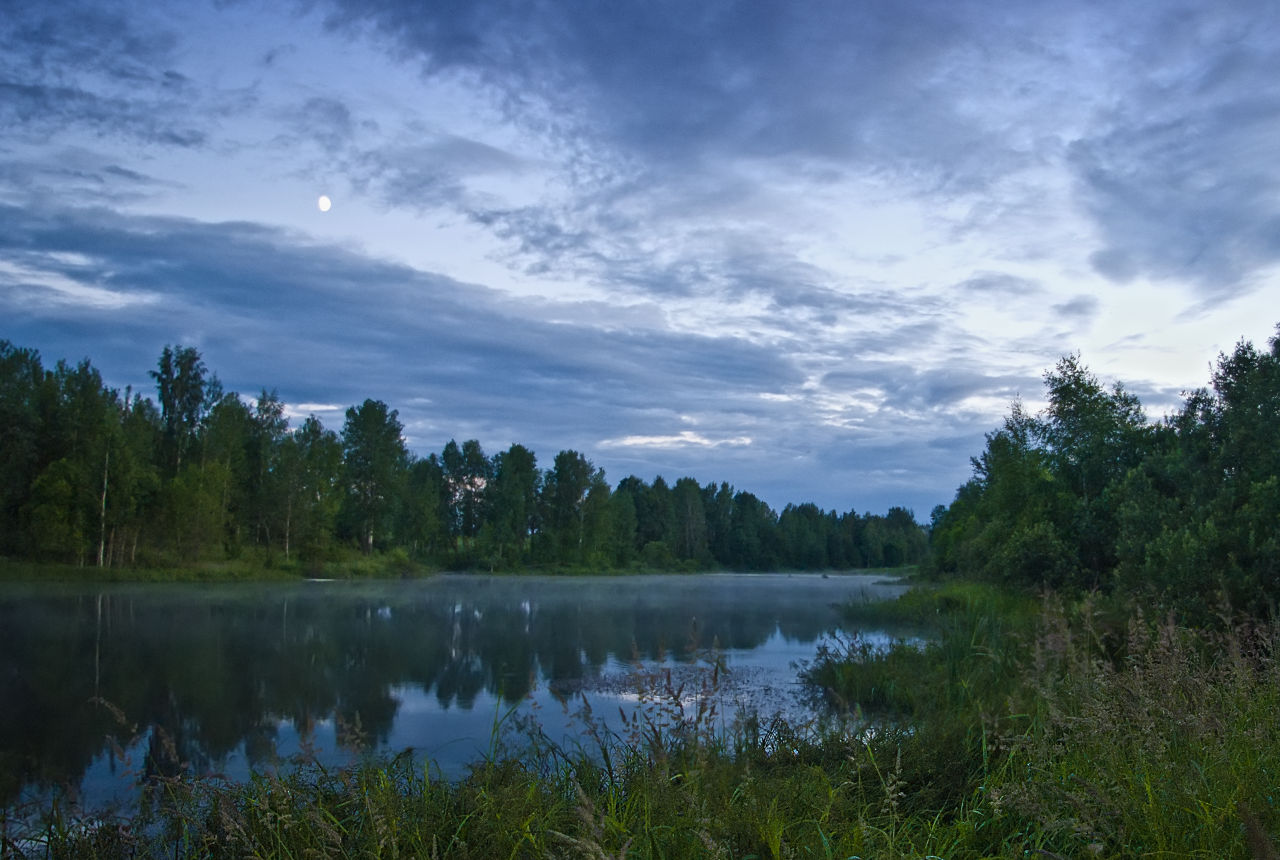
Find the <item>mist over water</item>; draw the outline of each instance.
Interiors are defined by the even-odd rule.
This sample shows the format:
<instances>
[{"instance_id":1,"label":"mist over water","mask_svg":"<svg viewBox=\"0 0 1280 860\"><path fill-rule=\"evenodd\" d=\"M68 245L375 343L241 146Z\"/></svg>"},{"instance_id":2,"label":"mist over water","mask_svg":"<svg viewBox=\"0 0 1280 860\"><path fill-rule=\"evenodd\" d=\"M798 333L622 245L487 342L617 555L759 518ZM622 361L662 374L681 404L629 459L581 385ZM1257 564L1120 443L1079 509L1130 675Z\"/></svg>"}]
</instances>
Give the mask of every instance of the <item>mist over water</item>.
<instances>
[{"instance_id":1,"label":"mist over water","mask_svg":"<svg viewBox=\"0 0 1280 860\"><path fill-rule=\"evenodd\" d=\"M303 751L329 764L348 761L360 750L395 753L410 747L439 774L456 777L486 752L502 728L533 718L551 738L572 742L584 703L607 725L616 725L639 699L637 674L672 673L673 685L698 690L698 670L719 662L720 718L729 721L740 706L767 713L799 709L794 663L814 656L819 640L840 623L835 607L844 601L888 599L905 590L874 575L711 574L692 576L571 577L443 575L426 580L382 583L320 582L236 585L7 586L0 590L0 627L6 634L0 671L0 804L63 789L90 806L127 799L148 776L186 772L241 778ZM889 632L861 631L862 636L889 638Z\"/></svg>"}]
</instances>

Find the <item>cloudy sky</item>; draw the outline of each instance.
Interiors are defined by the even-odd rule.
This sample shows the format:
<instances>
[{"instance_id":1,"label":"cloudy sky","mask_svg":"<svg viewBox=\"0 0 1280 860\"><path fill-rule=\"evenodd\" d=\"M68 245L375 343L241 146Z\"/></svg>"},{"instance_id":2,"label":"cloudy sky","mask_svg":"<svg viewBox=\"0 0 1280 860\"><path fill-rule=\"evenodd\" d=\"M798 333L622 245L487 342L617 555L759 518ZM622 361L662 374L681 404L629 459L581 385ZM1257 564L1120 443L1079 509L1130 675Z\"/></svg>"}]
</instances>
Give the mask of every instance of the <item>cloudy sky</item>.
<instances>
[{"instance_id":1,"label":"cloudy sky","mask_svg":"<svg viewBox=\"0 0 1280 860\"><path fill-rule=\"evenodd\" d=\"M947 0L508 2L502 0L74 3L8 0L0 17L0 337L40 350L46 360L91 358L112 385L150 388L146 375L165 344L195 345L231 391L279 390L296 419L313 412L338 430L346 407L372 396L398 409L413 451L438 451L448 439L478 438L489 454L521 441L547 466L560 448L581 450L615 482L630 474L727 481L780 507L791 500L871 512L904 503L923 518L969 476L969 460L1017 396L1038 407L1044 370L1073 350L1106 381L1123 380L1157 419L1208 378L1210 362L1242 337L1263 345L1280 319L1280 8L1272 2L1022 2Z\"/></svg>"}]
</instances>

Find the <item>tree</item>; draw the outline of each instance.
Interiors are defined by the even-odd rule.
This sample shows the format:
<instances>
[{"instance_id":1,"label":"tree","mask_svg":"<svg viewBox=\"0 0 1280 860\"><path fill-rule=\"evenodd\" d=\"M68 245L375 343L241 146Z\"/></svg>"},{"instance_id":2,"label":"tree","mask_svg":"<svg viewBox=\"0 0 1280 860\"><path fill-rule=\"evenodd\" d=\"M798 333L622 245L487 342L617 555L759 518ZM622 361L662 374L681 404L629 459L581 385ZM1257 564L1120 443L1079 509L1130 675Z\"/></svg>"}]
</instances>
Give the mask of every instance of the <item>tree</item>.
<instances>
[{"instance_id":1,"label":"tree","mask_svg":"<svg viewBox=\"0 0 1280 860\"><path fill-rule=\"evenodd\" d=\"M538 493L541 481L534 453L522 445L514 444L507 450L495 456L492 471L492 480L485 488L484 508L488 515L486 542L493 558L498 564L522 562L537 522Z\"/></svg>"},{"instance_id":2,"label":"tree","mask_svg":"<svg viewBox=\"0 0 1280 860\"><path fill-rule=\"evenodd\" d=\"M611 525L609 542L607 552L614 566L627 567L634 561L637 555L636 537L637 523L635 502L633 493L615 489L608 500L611 509L609 520Z\"/></svg>"},{"instance_id":3,"label":"tree","mask_svg":"<svg viewBox=\"0 0 1280 860\"><path fill-rule=\"evenodd\" d=\"M425 459L414 459L409 466L398 518L399 524L396 531L398 541L407 545L412 555L419 558L445 552L450 546L448 489L442 465L438 457L433 454Z\"/></svg>"},{"instance_id":4,"label":"tree","mask_svg":"<svg viewBox=\"0 0 1280 860\"><path fill-rule=\"evenodd\" d=\"M706 566L709 560L707 536L707 519L701 488L694 478L685 477L677 480L672 492L672 504L675 522L675 553L680 560Z\"/></svg>"},{"instance_id":5,"label":"tree","mask_svg":"<svg viewBox=\"0 0 1280 860\"><path fill-rule=\"evenodd\" d=\"M713 560L722 565L730 564L730 537L734 490L729 484L721 482L718 486L713 482L702 489L703 505L706 514L708 550Z\"/></svg>"},{"instance_id":6,"label":"tree","mask_svg":"<svg viewBox=\"0 0 1280 860\"><path fill-rule=\"evenodd\" d=\"M110 451L110 489L106 496L107 508L105 563L109 565L136 562L138 547L145 530L159 519L160 469L158 462L162 445L161 417L152 401L127 389L119 405L118 436L112 440Z\"/></svg>"},{"instance_id":7,"label":"tree","mask_svg":"<svg viewBox=\"0 0 1280 860\"><path fill-rule=\"evenodd\" d=\"M105 562L105 533L108 491L110 484L110 456L119 434L118 394L106 387L98 372L86 358L74 367L60 361L51 375L51 382L56 394L56 406L49 418L45 446L51 456L60 456L72 478L72 495L64 512L68 526L79 536L74 559L82 564L93 547L96 563L101 567Z\"/></svg>"},{"instance_id":8,"label":"tree","mask_svg":"<svg viewBox=\"0 0 1280 860\"><path fill-rule=\"evenodd\" d=\"M451 510L451 531L459 540L460 546L465 549L474 541L485 519L485 488L492 475L492 464L485 456L479 442L473 439L465 441L460 448L453 439L447 443L442 453L441 461L449 490Z\"/></svg>"},{"instance_id":9,"label":"tree","mask_svg":"<svg viewBox=\"0 0 1280 860\"><path fill-rule=\"evenodd\" d=\"M554 560L565 563L583 560L583 505L596 473L591 463L580 453L565 449L556 455L553 468L545 473L543 481L542 502L544 534Z\"/></svg>"},{"instance_id":10,"label":"tree","mask_svg":"<svg viewBox=\"0 0 1280 860\"><path fill-rule=\"evenodd\" d=\"M172 474L176 474L189 451L205 413L211 394L220 394L220 387L215 380L207 379L207 369L198 351L192 347L172 347L166 344L158 361L157 370L149 372L156 383L164 429L165 444Z\"/></svg>"},{"instance_id":11,"label":"tree","mask_svg":"<svg viewBox=\"0 0 1280 860\"><path fill-rule=\"evenodd\" d=\"M387 528L397 483L404 471L407 455L397 411L391 410L381 401L366 399L360 406L348 408L342 435L345 475L347 509L361 547L367 553L372 553L375 537Z\"/></svg>"},{"instance_id":12,"label":"tree","mask_svg":"<svg viewBox=\"0 0 1280 860\"><path fill-rule=\"evenodd\" d=\"M285 407L275 390L268 393L264 388L254 405L248 437L246 441L247 515L253 527L255 539L271 546L273 528L278 537L282 530L283 511L286 506L286 489L279 473L283 441L288 432L288 420L285 416Z\"/></svg>"},{"instance_id":13,"label":"tree","mask_svg":"<svg viewBox=\"0 0 1280 860\"><path fill-rule=\"evenodd\" d=\"M730 535L729 539L730 565L741 570L764 570L776 567L778 563L777 540L777 516L769 506L749 492L740 491L734 497L730 520Z\"/></svg>"},{"instance_id":14,"label":"tree","mask_svg":"<svg viewBox=\"0 0 1280 860\"><path fill-rule=\"evenodd\" d=\"M1048 434L1039 420L1024 411L1020 402L1014 402L1002 428L986 435L986 449L972 461L974 478L957 493L957 503L933 525L934 563L940 570L965 571L991 579L1056 587L1076 581L1075 545L1061 538L1061 524L1071 522L1077 501L1069 485L1073 478L1062 479L1055 470L1052 454L1038 442ZM1012 557L1007 549L1016 544L1018 550Z\"/></svg>"},{"instance_id":15,"label":"tree","mask_svg":"<svg viewBox=\"0 0 1280 860\"><path fill-rule=\"evenodd\" d=\"M84 477L69 458L62 458L49 465L34 481L30 490L29 516L31 540L37 556L60 561L70 561L82 559L85 546L84 521L79 488L85 485Z\"/></svg>"},{"instance_id":16,"label":"tree","mask_svg":"<svg viewBox=\"0 0 1280 860\"><path fill-rule=\"evenodd\" d=\"M636 496L637 544L651 566L661 566L654 563L655 559L674 558L674 548L676 533L675 510L670 487L659 474L651 485L645 486L641 481Z\"/></svg>"},{"instance_id":17,"label":"tree","mask_svg":"<svg viewBox=\"0 0 1280 860\"><path fill-rule=\"evenodd\" d=\"M603 569L610 567L612 562L611 553L613 534L613 508L610 503L611 492L603 470L595 470L592 474L586 495L582 503L582 547L580 553L581 559L594 568Z\"/></svg>"},{"instance_id":18,"label":"tree","mask_svg":"<svg viewBox=\"0 0 1280 860\"><path fill-rule=\"evenodd\" d=\"M212 480L215 473L210 467L216 465L217 486L209 486L216 498L221 534L231 552L238 551L243 530L251 524L250 497L253 467L248 458L253 437L253 414L237 393L231 392L221 396L208 412L203 422L203 446L198 462L194 459L187 465L205 470L205 480Z\"/></svg>"},{"instance_id":19,"label":"tree","mask_svg":"<svg viewBox=\"0 0 1280 860\"><path fill-rule=\"evenodd\" d=\"M1116 512L1106 490L1142 461L1148 449L1150 431L1138 399L1117 383L1109 393L1080 362L1077 354L1062 358L1053 371L1044 374L1049 404L1035 430L1044 444L1049 466L1063 489L1075 496L1074 503L1065 504L1066 516L1053 521L1054 531L1076 550L1076 562L1091 585L1098 585L1104 572L1114 567L1117 532Z\"/></svg>"},{"instance_id":20,"label":"tree","mask_svg":"<svg viewBox=\"0 0 1280 860\"><path fill-rule=\"evenodd\" d=\"M37 350L19 348L6 340L0 340L0 552L15 553L26 550L29 531L24 511L30 498L32 483L48 461L41 463L41 442L42 436L41 403L45 398L45 372Z\"/></svg>"},{"instance_id":21,"label":"tree","mask_svg":"<svg viewBox=\"0 0 1280 860\"><path fill-rule=\"evenodd\" d=\"M788 566L812 570L827 567L827 525L826 516L822 510L812 503L797 505L788 504L778 518L778 532L784 563Z\"/></svg>"},{"instance_id":22,"label":"tree","mask_svg":"<svg viewBox=\"0 0 1280 860\"><path fill-rule=\"evenodd\" d=\"M231 481L230 469L225 462L215 460L203 464L195 462L187 462L174 478L163 486L158 507L165 534L174 552L184 561L195 562L207 557L212 546L224 549L227 532L227 490Z\"/></svg>"},{"instance_id":23,"label":"tree","mask_svg":"<svg viewBox=\"0 0 1280 860\"><path fill-rule=\"evenodd\" d=\"M1270 351L1262 351L1243 341L1229 354L1220 355L1212 376L1212 389L1199 389L1188 394L1183 409L1155 431L1148 455L1114 490L1112 502L1118 513L1116 580L1127 589L1144 591L1201 619L1224 599L1233 607L1263 614L1273 611L1280 598L1280 414L1280 338L1272 338Z\"/></svg>"},{"instance_id":24,"label":"tree","mask_svg":"<svg viewBox=\"0 0 1280 860\"><path fill-rule=\"evenodd\" d=\"M343 445L334 432L326 429L316 416L312 415L282 441L280 457L281 482L285 492L283 535L284 551L287 559L295 542L305 557L318 558L323 556L332 538L338 513L345 495L342 485L343 469Z\"/></svg>"}]
</instances>

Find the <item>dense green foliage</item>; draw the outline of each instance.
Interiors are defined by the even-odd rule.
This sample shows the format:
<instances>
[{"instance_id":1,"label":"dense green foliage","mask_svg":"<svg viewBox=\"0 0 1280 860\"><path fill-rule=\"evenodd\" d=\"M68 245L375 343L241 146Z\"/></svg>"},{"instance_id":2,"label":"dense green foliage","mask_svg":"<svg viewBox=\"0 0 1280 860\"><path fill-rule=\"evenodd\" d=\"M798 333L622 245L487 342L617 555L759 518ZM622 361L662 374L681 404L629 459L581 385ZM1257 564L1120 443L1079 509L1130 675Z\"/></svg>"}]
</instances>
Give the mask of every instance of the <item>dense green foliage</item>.
<instances>
[{"instance_id":1,"label":"dense green foliage","mask_svg":"<svg viewBox=\"0 0 1280 860\"><path fill-rule=\"evenodd\" d=\"M1049 406L1037 416L1027 415L1017 403L1001 429L988 435L985 451L974 461L974 477L959 490L950 508L934 510L932 528L933 566L944 574L960 573L1017 585L1059 588L1098 588L1133 595L1204 618L1226 606L1254 613L1271 612L1280 596L1280 336L1263 352L1244 342L1219 359L1209 388L1189 392L1180 411L1155 424L1147 422L1137 398L1118 385L1108 392L1074 355L1063 359L1045 377Z\"/></svg>"},{"instance_id":2,"label":"dense green foliage","mask_svg":"<svg viewBox=\"0 0 1280 860\"><path fill-rule=\"evenodd\" d=\"M159 401L109 388L89 361L45 369L37 352L0 341L0 557L109 567L171 567L245 560L310 569L360 553L440 567L518 568L530 565L606 569L804 569L890 567L919 562L926 552L926 534L906 509L893 508L885 515L827 512L812 504L789 505L779 514L751 493L686 477L669 486L659 475L650 484L632 475L611 489L603 473L578 451L561 451L544 471L532 451L519 444L489 458L476 440L447 443L440 454L417 458L406 449L397 412L372 399L347 410L341 434L327 428L313 415L291 430L280 397L265 390L252 402L224 389L193 347L165 347L153 372Z\"/></svg>"}]
</instances>

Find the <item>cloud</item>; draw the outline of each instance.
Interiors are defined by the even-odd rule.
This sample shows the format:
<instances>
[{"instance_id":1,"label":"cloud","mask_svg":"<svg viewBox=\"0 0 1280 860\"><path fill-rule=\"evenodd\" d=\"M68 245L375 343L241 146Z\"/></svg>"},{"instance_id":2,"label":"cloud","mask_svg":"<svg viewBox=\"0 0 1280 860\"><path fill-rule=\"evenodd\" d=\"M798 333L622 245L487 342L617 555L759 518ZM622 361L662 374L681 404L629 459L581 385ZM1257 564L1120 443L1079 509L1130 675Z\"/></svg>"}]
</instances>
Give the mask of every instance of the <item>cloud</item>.
<instances>
[{"instance_id":1,"label":"cloud","mask_svg":"<svg viewBox=\"0 0 1280 860\"><path fill-rule=\"evenodd\" d=\"M345 148L352 142L355 132L355 122L350 109L345 103L331 97L311 97L296 112L294 116L298 137L315 142L327 151L332 152Z\"/></svg>"},{"instance_id":2,"label":"cloud","mask_svg":"<svg viewBox=\"0 0 1280 860\"><path fill-rule=\"evenodd\" d=\"M206 133L188 122L177 103L107 95L70 86L56 86L0 81L0 123L11 129L20 129L23 140L36 142L65 127L79 125L99 134L109 134L138 139L144 142L184 148L202 146L207 140Z\"/></svg>"},{"instance_id":3,"label":"cloud","mask_svg":"<svg viewBox=\"0 0 1280 860\"><path fill-rule=\"evenodd\" d=\"M42 272L0 260L0 284L7 290L9 303L14 309L37 312L41 309L54 309L60 306L97 311L118 311L154 303L156 296L146 293L110 290L73 278L46 267ZM51 257L49 263L58 262Z\"/></svg>"},{"instance_id":4,"label":"cloud","mask_svg":"<svg viewBox=\"0 0 1280 860\"><path fill-rule=\"evenodd\" d=\"M977 398L994 399L1005 405L1022 392L1038 391L1041 383L1038 377L993 372L971 357L965 364L923 368L907 361L867 360L853 362L852 367L828 373L822 379L823 388L837 394L863 394L865 403L873 403L876 409L891 409L903 414L946 413L962 407L965 401Z\"/></svg>"},{"instance_id":5,"label":"cloud","mask_svg":"<svg viewBox=\"0 0 1280 860\"><path fill-rule=\"evenodd\" d=\"M1114 107L1100 115L1094 129L1070 146L1069 159L1083 204L1100 229L1102 246L1090 257L1095 271L1120 284L1141 277L1190 281L1208 296L1227 297L1252 288L1254 276L1280 259L1280 179L1270 165L1280 133L1280 84L1274 74L1280 55L1275 38L1277 11L1266 4L1229 3L1206 6L1164 7L1152 22L1119 35L1131 57L1127 67L1115 69L1119 91Z\"/></svg>"},{"instance_id":6,"label":"cloud","mask_svg":"<svg viewBox=\"0 0 1280 860\"><path fill-rule=\"evenodd\" d=\"M30 203L39 205L54 195L84 205L123 205L141 200L158 190L172 188L173 184L114 163L111 158L80 147L69 147L30 153L27 157L0 158L0 201L7 199L12 203Z\"/></svg>"},{"instance_id":7,"label":"cloud","mask_svg":"<svg viewBox=\"0 0 1280 860\"><path fill-rule=\"evenodd\" d=\"M1016 156L1016 140L1004 144L956 94L992 75L974 64L973 43L991 44L1008 30L1028 26L1027 16L991 13L981 4L880 4L851 6L840 2L775 6L711 0L695 8L672 2L613 7L483 2L425 8L398 0L332 4L329 26L354 34L375 34L420 63L426 75L471 74L517 117L664 163L671 170L717 156L810 157L824 161L857 161L931 171L933 184L969 183L1006 167L990 157L993 150ZM1027 65L1039 56L1033 48L1006 58Z\"/></svg>"},{"instance_id":8,"label":"cloud","mask_svg":"<svg viewBox=\"0 0 1280 860\"><path fill-rule=\"evenodd\" d=\"M10 3L0 18L0 125L6 129L7 142L44 146L52 136L71 132L87 139L113 139L165 148L192 149L208 146L219 117L242 106L243 94L237 95L195 80L176 66L189 61L179 49L182 22L164 15L133 14L136 10L94 2Z\"/></svg>"},{"instance_id":9,"label":"cloud","mask_svg":"<svg viewBox=\"0 0 1280 860\"><path fill-rule=\"evenodd\" d=\"M40 213L0 206L0 214L12 227L0 240L0 255L22 266L27 281L56 292L61 279L73 279L139 302L146 296L145 307L110 323L125 327L140 346L131 351L133 372L140 374L162 344L192 337L229 386L251 390L295 379L288 399L329 403L336 394L355 402L369 395L396 402L424 398L449 405L453 419L466 423L537 427L540 433L592 440L621 434L606 429L621 420L638 421L656 401L671 409L700 410L712 399L721 404L750 400L758 391L777 391L801 381L789 358L738 339L658 331L614 331L565 323L538 322L508 296L468 284L293 239L280 231L242 223L207 224L168 218L129 218L102 210L64 210ZM100 322L102 309L86 305L20 306L8 291L2 300L10 311L43 320L43 328ZM325 350L322 345L339 343L342 350Z\"/></svg>"},{"instance_id":10,"label":"cloud","mask_svg":"<svg viewBox=\"0 0 1280 860\"><path fill-rule=\"evenodd\" d=\"M1035 296L1044 292L1043 286L1035 280L1000 272L983 271L976 273L971 277L955 285L954 289L964 293L974 294L978 296L1019 297Z\"/></svg>"},{"instance_id":11,"label":"cloud","mask_svg":"<svg viewBox=\"0 0 1280 860\"><path fill-rule=\"evenodd\" d=\"M421 210L446 205L463 213L480 203L484 194L470 187L475 180L493 176L514 180L527 170L527 164L522 158L479 141L446 134L428 136L428 142L408 145L390 144L358 153L354 158L352 180L358 187L371 191L386 205ZM490 222L496 222L505 216L494 214Z\"/></svg>"},{"instance_id":12,"label":"cloud","mask_svg":"<svg viewBox=\"0 0 1280 860\"><path fill-rule=\"evenodd\" d=\"M1280 85L1272 84L1274 11L1241 3L1131 10L1091 3L1005 6L984 2L762 4L732 0L605 5L477 0L464 4L326 0L267 10L217 2L197 7L21 4L0 22L0 264L0 306L11 332L54 356L91 350L112 379L141 384L164 343L194 343L232 388L280 387L295 412L378 397L399 408L415 444L428 451L446 438L480 438L493 450L519 440L550 458L558 446L587 451L611 471L734 479L775 500L822 496L826 504L924 499L964 480L967 460L1015 394L1039 391L1038 369L1091 334L1116 340L1100 323L1099 278L1195 285L1205 307L1254 287L1275 258L1280 212L1272 158ZM319 180L345 203L322 221L302 220L286 201L313 196ZM1168 340L1152 330L1149 342L1115 347L1146 355Z\"/></svg>"},{"instance_id":13,"label":"cloud","mask_svg":"<svg viewBox=\"0 0 1280 860\"><path fill-rule=\"evenodd\" d=\"M613 439L600 440L596 446L603 449L616 448L659 448L666 449L692 447L697 448L715 448L723 446L739 447L752 444L752 439L747 436L741 436L718 439L712 439L693 431L684 431L673 435L638 436L634 435Z\"/></svg>"},{"instance_id":14,"label":"cloud","mask_svg":"<svg viewBox=\"0 0 1280 860\"><path fill-rule=\"evenodd\" d=\"M1099 302L1096 297L1088 295L1078 295L1065 302L1054 304L1052 309L1057 316L1073 320L1086 321L1096 316L1099 310Z\"/></svg>"},{"instance_id":15,"label":"cloud","mask_svg":"<svg viewBox=\"0 0 1280 860\"><path fill-rule=\"evenodd\" d=\"M21 68L34 77L57 77L72 73L88 73L114 81L132 84L173 83L182 77L168 70L177 42L176 33L145 25L136 17L98 3L73 0L48 0L48 2L10 4L0 28L0 43L5 49L5 61L0 61L0 68L8 75Z\"/></svg>"},{"instance_id":16,"label":"cloud","mask_svg":"<svg viewBox=\"0 0 1280 860\"><path fill-rule=\"evenodd\" d=\"M750 208L753 185L785 182L799 195L820 192L850 177L869 178L938 207L962 201L967 215L947 216L960 233L1001 228L1004 259L1036 259L1061 251L1035 230L1038 212L1062 237L1081 235L1062 213L1073 204L1097 227L1098 245L1083 254L1098 275L1122 283L1141 277L1190 281L1209 297L1247 291L1280 254L1280 181L1270 166L1280 112L1274 9L1256 3L1178 4L1153 12L1081 4L1010 9L985 3L815 4L770 6L721 0L698 4L648 3L620 8L478 1L461 6L336 0L327 6L332 31L390 46L432 81L462 81L487 95L508 120L557 153L558 184L571 190L565 199L472 207L472 218L512 244L512 261L526 273L586 277L630 291L683 296L719 289L735 255L726 248L708 248L701 230L715 219L729 232L734 212ZM457 177L419 164L390 184L408 191L386 201L410 207L464 200ZM1022 276L980 271L959 287L977 293L1032 291L1038 285ZM790 296L815 298L830 282L799 283ZM830 326L838 316L810 305L809 321ZM752 224L764 245L784 231Z\"/></svg>"},{"instance_id":17,"label":"cloud","mask_svg":"<svg viewBox=\"0 0 1280 860\"><path fill-rule=\"evenodd\" d=\"M370 3L331 3L330 30L383 45L420 66L427 82L462 81L488 95L509 121L554 156L553 183L562 192L536 201L476 203L464 195L457 174L423 158L369 156L389 188L408 192L383 197L394 206L466 204L471 218L511 244L512 262L526 273L591 279L610 288L661 295L689 295L724 289L741 250L708 244L709 235L739 232L765 248L779 246L788 209L802 207L805 193L821 193L853 175L901 185L904 194L972 194L1033 162L1021 140L1011 138L974 99L973 85L992 86L987 69L976 67L969 39L1007 25L978 6L852 6L838 2L802 7L723 2L606 7L486 2L428 7L387 0ZM779 302L797 303L833 285L822 275L774 292ZM789 199L760 192L779 179L795 188ZM776 257L800 262L798 248L782 248ZM812 321L831 324L831 310L814 312Z\"/></svg>"}]
</instances>

